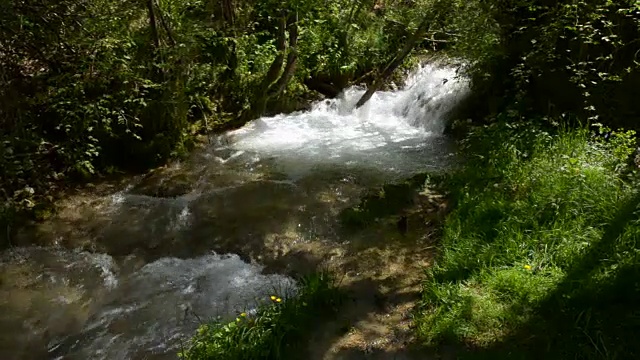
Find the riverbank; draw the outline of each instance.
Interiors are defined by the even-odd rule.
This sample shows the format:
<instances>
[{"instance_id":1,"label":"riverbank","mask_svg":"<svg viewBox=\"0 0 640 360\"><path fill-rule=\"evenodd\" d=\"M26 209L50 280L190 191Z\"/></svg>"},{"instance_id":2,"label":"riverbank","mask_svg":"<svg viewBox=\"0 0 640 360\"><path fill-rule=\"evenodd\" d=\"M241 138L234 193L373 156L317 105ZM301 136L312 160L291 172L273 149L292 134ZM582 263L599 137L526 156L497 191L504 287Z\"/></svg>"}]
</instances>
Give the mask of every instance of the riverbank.
<instances>
[{"instance_id":1,"label":"riverbank","mask_svg":"<svg viewBox=\"0 0 640 360\"><path fill-rule=\"evenodd\" d=\"M640 297L640 253L636 245L640 235L637 165L632 161L636 140L634 132L615 132L606 137L597 135L599 128L545 130L529 123L498 123L474 128L462 144L467 160L462 168L441 178L440 183L451 192L454 209L445 222L438 256L433 267L428 269L422 292L422 300L416 314L417 337L420 344L432 349L455 348L459 358L480 359L563 359L576 357L590 359L638 357L640 351L634 333L640 325L637 301Z\"/></svg>"},{"instance_id":2,"label":"riverbank","mask_svg":"<svg viewBox=\"0 0 640 360\"><path fill-rule=\"evenodd\" d=\"M331 292L324 291L319 293L309 288L304 277L300 284L302 294L278 297L255 312L238 312L238 319L220 323L215 321L202 327L202 332L196 335L185 352L186 358L196 360L213 358L212 353L227 359L254 359L256 354L265 359L307 358L317 360L370 358L379 359L402 356L411 356L415 346L415 335L413 330L412 313L419 300L424 269L429 267L436 253L437 231L444 216L442 208L443 198L434 190L424 191L424 181L404 186L403 194L407 201L390 196L380 202L389 204L395 203L397 208L407 215L407 228L403 232L398 229L399 214L395 211L378 211L377 219L350 231L346 242L331 243L317 239L311 243L295 242L296 235L291 234L291 239L279 238L280 256L274 261L265 259L268 271L283 272L297 276L311 272L310 279L317 279L316 270L332 275ZM355 209L367 203L363 201Z\"/></svg>"}]
</instances>

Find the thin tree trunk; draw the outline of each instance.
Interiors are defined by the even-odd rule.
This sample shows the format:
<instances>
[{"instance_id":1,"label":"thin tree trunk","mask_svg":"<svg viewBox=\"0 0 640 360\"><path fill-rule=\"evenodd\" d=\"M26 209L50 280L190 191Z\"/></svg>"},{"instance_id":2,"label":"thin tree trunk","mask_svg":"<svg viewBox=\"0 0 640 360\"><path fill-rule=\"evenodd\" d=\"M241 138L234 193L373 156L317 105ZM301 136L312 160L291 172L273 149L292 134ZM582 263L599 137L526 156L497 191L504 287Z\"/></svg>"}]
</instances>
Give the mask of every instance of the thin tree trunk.
<instances>
[{"instance_id":1,"label":"thin tree trunk","mask_svg":"<svg viewBox=\"0 0 640 360\"><path fill-rule=\"evenodd\" d=\"M356 104L356 108L363 106L384 83L389 76L402 64L404 60L411 52L420 38L422 37L428 25L428 22L426 18L419 26L418 28L407 42L403 48L387 66Z\"/></svg>"},{"instance_id":2,"label":"thin tree trunk","mask_svg":"<svg viewBox=\"0 0 640 360\"><path fill-rule=\"evenodd\" d=\"M278 28L277 40L276 44L278 53L269 68L260 88L257 89L256 98L250 114L251 117L260 116L265 112L270 95L270 90L272 87L278 80L281 73L285 57L286 47L286 36L287 18L283 16L280 20L280 24Z\"/></svg>"},{"instance_id":3,"label":"thin tree trunk","mask_svg":"<svg viewBox=\"0 0 640 360\"><path fill-rule=\"evenodd\" d=\"M275 88L271 96L277 96L284 91L290 80L294 75L297 63L298 55L297 51L298 29L298 14L297 12L289 19L289 51L286 64L282 74L280 78L275 85Z\"/></svg>"},{"instance_id":4,"label":"thin tree trunk","mask_svg":"<svg viewBox=\"0 0 640 360\"><path fill-rule=\"evenodd\" d=\"M233 27L235 21L234 10L232 0L222 0L221 4L222 8L222 12L223 18L225 21L225 23L231 27Z\"/></svg>"},{"instance_id":5,"label":"thin tree trunk","mask_svg":"<svg viewBox=\"0 0 640 360\"><path fill-rule=\"evenodd\" d=\"M286 32L287 22L285 17L282 17L280 23L277 36L277 41L276 45L278 53L277 53L276 57L268 70L263 83L263 88L266 92L269 87L277 80L282 68L284 62L286 47Z\"/></svg>"},{"instance_id":6,"label":"thin tree trunk","mask_svg":"<svg viewBox=\"0 0 640 360\"><path fill-rule=\"evenodd\" d=\"M172 46L176 45L175 37L174 39L172 31L165 20L165 18L162 11L159 6L157 7L158 11L158 16L163 27Z\"/></svg>"},{"instance_id":7,"label":"thin tree trunk","mask_svg":"<svg viewBox=\"0 0 640 360\"><path fill-rule=\"evenodd\" d=\"M154 1L152 0L147 0L147 5L149 16L150 28L151 30L155 48L159 50L160 44L155 14L154 7Z\"/></svg>"}]
</instances>

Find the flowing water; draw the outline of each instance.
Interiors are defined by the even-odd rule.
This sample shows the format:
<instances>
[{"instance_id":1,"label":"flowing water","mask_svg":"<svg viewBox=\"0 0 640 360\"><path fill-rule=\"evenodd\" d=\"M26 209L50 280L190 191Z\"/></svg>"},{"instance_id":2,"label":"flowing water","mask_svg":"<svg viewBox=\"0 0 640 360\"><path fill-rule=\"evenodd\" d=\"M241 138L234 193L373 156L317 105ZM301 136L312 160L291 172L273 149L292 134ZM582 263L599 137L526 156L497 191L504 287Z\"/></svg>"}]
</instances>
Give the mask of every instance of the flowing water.
<instances>
[{"instance_id":1,"label":"flowing water","mask_svg":"<svg viewBox=\"0 0 640 360\"><path fill-rule=\"evenodd\" d=\"M266 299L271 294L295 291L295 281L286 274L316 267L319 261L293 250L322 244L329 249L350 241L335 217L341 209L356 203L366 189L421 172L446 168L453 161L451 144L442 134L447 114L468 91L468 81L456 77L456 68L428 64L410 75L403 90L376 93L362 109L352 109L364 89L350 88L340 98L318 102L308 111L259 119L214 139L208 147L195 152L190 159L129 182L117 189L75 196L63 202L59 216L22 234L24 241L42 245L12 249L0 254L0 359L175 359L175 354L201 321L217 317L228 319Z\"/></svg>"}]
</instances>

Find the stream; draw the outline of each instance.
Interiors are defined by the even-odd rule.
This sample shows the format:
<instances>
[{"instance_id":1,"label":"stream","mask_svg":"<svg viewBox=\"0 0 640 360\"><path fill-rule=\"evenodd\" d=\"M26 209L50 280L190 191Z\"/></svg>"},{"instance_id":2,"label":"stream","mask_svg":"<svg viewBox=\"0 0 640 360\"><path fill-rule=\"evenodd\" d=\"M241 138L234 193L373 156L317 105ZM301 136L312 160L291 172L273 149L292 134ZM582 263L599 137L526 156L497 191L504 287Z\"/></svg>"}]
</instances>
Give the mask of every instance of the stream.
<instances>
[{"instance_id":1,"label":"stream","mask_svg":"<svg viewBox=\"0 0 640 360\"><path fill-rule=\"evenodd\" d=\"M453 163L453 143L443 135L446 116L468 92L468 80L457 78L455 66L423 65L408 77L402 90L377 92L363 108L352 109L365 89L351 87L340 98L316 102L311 110L258 119L237 130L211 138L210 144L194 152L188 160L174 163L145 176L70 197L61 203L60 213L44 223L24 231L16 241L35 245L13 248L0 253L0 359L172 359L201 322L212 319L231 319L242 311L251 312L259 302L266 301L270 295L294 292L297 287L292 275L317 268L322 259L313 256L315 248L322 247L331 258L331 250L355 241L340 225L337 216L342 209L357 203L366 190L422 172L445 169ZM364 239L357 246L365 246L374 239Z\"/></svg>"}]
</instances>

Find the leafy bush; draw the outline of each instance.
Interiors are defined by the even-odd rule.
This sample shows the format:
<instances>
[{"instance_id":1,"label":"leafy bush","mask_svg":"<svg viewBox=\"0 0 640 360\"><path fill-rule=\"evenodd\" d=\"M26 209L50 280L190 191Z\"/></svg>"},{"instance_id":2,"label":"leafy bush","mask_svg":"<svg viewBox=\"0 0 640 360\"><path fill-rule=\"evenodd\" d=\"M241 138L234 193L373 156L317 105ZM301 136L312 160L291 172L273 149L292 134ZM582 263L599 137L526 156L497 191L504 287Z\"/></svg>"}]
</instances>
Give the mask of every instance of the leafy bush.
<instances>
[{"instance_id":1,"label":"leafy bush","mask_svg":"<svg viewBox=\"0 0 640 360\"><path fill-rule=\"evenodd\" d=\"M554 117L569 113L591 121L598 121L614 127L637 128L637 108L633 91L640 78L640 63L637 58L640 45L637 39L640 35L640 5L634 0L613 1L607 0L551 1L535 0L496 0L492 1L453 1L441 10L451 15L444 24L446 31L455 34L449 47L452 53L467 59L477 97L474 109L476 115L495 115L507 109L516 109L529 115L550 115Z\"/></svg>"},{"instance_id":2,"label":"leafy bush","mask_svg":"<svg viewBox=\"0 0 640 360\"><path fill-rule=\"evenodd\" d=\"M0 161L4 210L0 220L5 226L16 215L29 212L39 217L48 211L34 211L52 204L52 196L62 179L81 180L116 167L140 168L141 164L152 166L172 155L184 144L188 105L183 86L186 73L183 59L168 47L155 48L147 34L148 27L139 21L147 16L143 4L120 2L93 2L67 0L40 4L18 1L1 4L0 59L0 133L3 155Z\"/></svg>"},{"instance_id":3,"label":"leafy bush","mask_svg":"<svg viewBox=\"0 0 640 360\"><path fill-rule=\"evenodd\" d=\"M640 354L636 341L626 333L630 327L637 326L640 313L628 302L603 303L602 298L618 299L637 298L640 293L637 277L640 273L640 254L636 247L640 225L636 184L636 171L627 164L634 149L634 132L618 132L607 138L582 130L562 130L556 136L529 124L500 122L487 126L475 128L462 145L469 158L463 168L443 180L458 205L446 221L441 256L435 267L429 270L418 318L418 332L424 343L459 342L477 349L470 357L494 356L500 358L564 358L568 357L599 358L606 349L607 358Z\"/></svg>"},{"instance_id":4,"label":"leafy bush","mask_svg":"<svg viewBox=\"0 0 640 360\"><path fill-rule=\"evenodd\" d=\"M284 299L275 295L270 296L270 303L260 305L254 314L240 313L235 320L227 323L217 322L201 325L187 349L180 354L181 358L191 360L218 359L276 359L291 358L294 353L304 348L305 336L314 328L314 324L322 317L334 313L342 299L343 295L334 285L331 277L327 274L320 273L305 277L301 280L296 294Z\"/></svg>"}]
</instances>

